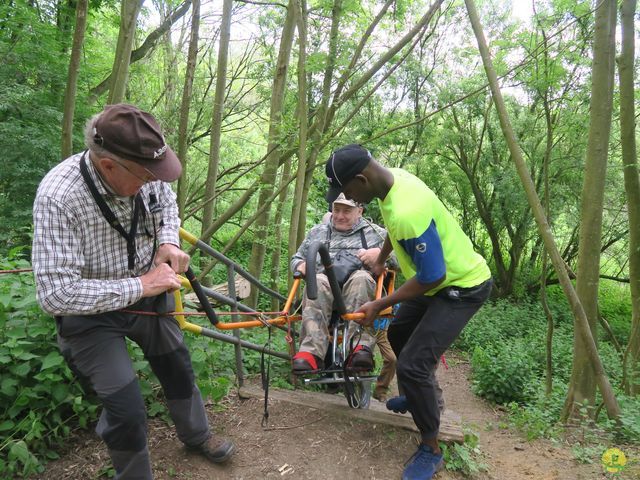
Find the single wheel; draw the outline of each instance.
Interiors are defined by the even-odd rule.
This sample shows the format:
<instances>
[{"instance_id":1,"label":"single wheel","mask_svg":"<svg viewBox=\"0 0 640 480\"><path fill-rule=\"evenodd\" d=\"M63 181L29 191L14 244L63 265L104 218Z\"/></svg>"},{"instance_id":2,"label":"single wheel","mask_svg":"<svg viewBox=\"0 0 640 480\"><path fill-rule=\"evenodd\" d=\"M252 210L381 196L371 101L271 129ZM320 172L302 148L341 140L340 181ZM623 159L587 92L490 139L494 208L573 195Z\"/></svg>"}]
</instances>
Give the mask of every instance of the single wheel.
<instances>
[{"instance_id":1,"label":"single wheel","mask_svg":"<svg viewBox=\"0 0 640 480\"><path fill-rule=\"evenodd\" d=\"M370 404L371 394L371 378L364 378L350 377L350 379L345 379L344 393L349 405L351 408L368 409Z\"/></svg>"}]
</instances>

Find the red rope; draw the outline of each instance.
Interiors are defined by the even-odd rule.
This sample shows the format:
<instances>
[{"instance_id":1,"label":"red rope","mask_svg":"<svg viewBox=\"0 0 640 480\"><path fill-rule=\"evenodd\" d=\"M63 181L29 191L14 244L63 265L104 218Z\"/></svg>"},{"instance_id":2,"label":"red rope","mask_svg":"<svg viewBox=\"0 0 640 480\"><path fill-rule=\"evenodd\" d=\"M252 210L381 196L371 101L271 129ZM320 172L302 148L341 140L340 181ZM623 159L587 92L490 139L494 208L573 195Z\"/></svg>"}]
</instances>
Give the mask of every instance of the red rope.
<instances>
[{"instance_id":1,"label":"red rope","mask_svg":"<svg viewBox=\"0 0 640 480\"><path fill-rule=\"evenodd\" d=\"M0 274L7 274L20 273L31 272L34 270L30 268L27 269L23 269L5 270L0 270Z\"/></svg>"},{"instance_id":2,"label":"red rope","mask_svg":"<svg viewBox=\"0 0 640 480\"><path fill-rule=\"evenodd\" d=\"M443 354L440 359L446 370L448 370L448 368L449 368L445 358L444 354Z\"/></svg>"},{"instance_id":3,"label":"red rope","mask_svg":"<svg viewBox=\"0 0 640 480\"><path fill-rule=\"evenodd\" d=\"M249 312L214 312L218 315L240 315L251 316L256 317L260 315L281 315L285 312L257 312L253 313ZM162 315L165 316L175 316L179 315L190 316L204 316L208 315L204 312L182 311L173 311ZM155 316L159 316L160 314L156 312L142 311L122 309L120 312L133 314L140 315Z\"/></svg>"},{"instance_id":4,"label":"red rope","mask_svg":"<svg viewBox=\"0 0 640 480\"><path fill-rule=\"evenodd\" d=\"M292 335L291 334L291 319L288 313L285 313L285 314L287 321L287 333L285 337L285 339L288 345L290 357L291 355L292 359L295 353L294 340Z\"/></svg>"}]
</instances>

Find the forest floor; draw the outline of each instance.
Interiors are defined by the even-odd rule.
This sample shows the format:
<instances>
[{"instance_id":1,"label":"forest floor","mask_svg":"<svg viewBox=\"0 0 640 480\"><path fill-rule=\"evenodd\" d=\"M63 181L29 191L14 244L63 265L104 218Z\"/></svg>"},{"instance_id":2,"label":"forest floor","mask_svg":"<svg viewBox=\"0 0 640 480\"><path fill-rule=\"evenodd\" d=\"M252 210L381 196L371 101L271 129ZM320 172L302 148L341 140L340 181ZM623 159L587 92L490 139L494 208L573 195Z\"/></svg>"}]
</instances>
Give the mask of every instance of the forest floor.
<instances>
[{"instance_id":1,"label":"forest floor","mask_svg":"<svg viewBox=\"0 0 640 480\"><path fill-rule=\"evenodd\" d=\"M415 450L418 436L414 432L344 416L337 416L321 410L301 406L282 401L270 401L269 428L263 429L261 425L263 400L255 399L240 400L234 393L208 411L215 432L231 438L239 448L233 458L223 466L212 465L202 458L186 453L175 436L173 428L158 419L149 422L149 441L155 479L232 479L236 480L281 479L327 480L352 478L363 479L399 479L405 462ZM449 369L440 368L438 373L448 408L461 416L464 430L478 434L480 457L474 462L485 464L484 471L465 477L461 473L444 470L436 475L435 480L450 480L468 478L480 480L561 480L640 479L638 464L640 453L638 446L614 446L623 450L631 462L620 475L605 474L599 460L600 452L593 448L591 463L579 463L571 449L572 440L566 437L552 441L540 439L529 441L507 425L504 413L475 396L470 389L469 364L454 356L448 356ZM74 437L65 447L60 459L48 464L40 479L88 479L105 478L110 464L105 448L91 432L83 432Z\"/></svg>"}]
</instances>

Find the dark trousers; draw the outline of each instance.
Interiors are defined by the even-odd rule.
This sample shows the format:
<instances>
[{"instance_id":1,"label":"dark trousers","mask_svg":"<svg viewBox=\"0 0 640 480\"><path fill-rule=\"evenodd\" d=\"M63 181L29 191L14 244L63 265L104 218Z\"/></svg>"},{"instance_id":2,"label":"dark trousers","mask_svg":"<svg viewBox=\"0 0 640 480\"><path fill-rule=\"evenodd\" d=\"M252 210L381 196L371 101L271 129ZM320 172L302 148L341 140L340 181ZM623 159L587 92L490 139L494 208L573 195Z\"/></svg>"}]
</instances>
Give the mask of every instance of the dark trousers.
<instances>
[{"instance_id":1,"label":"dark trousers","mask_svg":"<svg viewBox=\"0 0 640 480\"><path fill-rule=\"evenodd\" d=\"M488 280L479 286L466 289L455 287L448 287L434 296L421 296L402 303L388 330L388 337L394 351L398 357L397 374L399 389L406 395L408 404L414 420L420 431L423 441L437 438L440 422L440 410L438 406L437 382L435 378L435 371L441 356L458 336L471 318L486 300L491 292L492 281Z\"/></svg>"},{"instance_id":2,"label":"dark trousers","mask_svg":"<svg viewBox=\"0 0 640 480\"><path fill-rule=\"evenodd\" d=\"M184 344L182 332L173 317L138 315L116 311L96 315L66 316L58 319L58 343L62 353L70 367L85 385L89 385L97 394L103 404L103 410L95 430L106 444L116 472L115 479L152 479L152 474L147 443L147 428L145 407L131 359L128 353L125 337L130 338L140 346L153 371L162 385L170 415L174 421L178 438L187 445L198 445L209 438L209 428L203 401L195 382L189 354ZM150 311L154 308L153 299L144 299L128 309Z\"/></svg>"}]
</instances>

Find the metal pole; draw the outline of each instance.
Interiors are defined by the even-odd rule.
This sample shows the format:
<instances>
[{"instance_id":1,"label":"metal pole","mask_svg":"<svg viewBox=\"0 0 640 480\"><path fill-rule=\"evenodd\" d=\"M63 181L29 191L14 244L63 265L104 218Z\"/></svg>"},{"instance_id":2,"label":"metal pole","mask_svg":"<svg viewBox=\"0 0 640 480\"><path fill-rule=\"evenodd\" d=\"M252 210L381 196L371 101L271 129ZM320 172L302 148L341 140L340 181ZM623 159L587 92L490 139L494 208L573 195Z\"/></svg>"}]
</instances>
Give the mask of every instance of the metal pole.
<instances>
[{"instance_id":1,"label":"metal pole","mask_svg":"<svg viewBox=\"0 0 640 480\"><path fill-rule=\"evenodd\" d=\"M228 264L227 267L228 295L233 302L234 311L238 311L238 304L235 286L235 281L234 268L233 264ZM235 345L236 374L239 388L244 385L243 358L242 349L240 343ZM233 332L234 337L240 342L240 330L236 328ZM232 321L236 322L238 319L236 314L232 314Z\"/></svg>"},{"instance_id":2,"label":"metal pole","mask_svg":"<svg viewBox=\"0 0 640 480\"><path fill-rule=\"evenodd\" d=\"M291 358L288 354L264 348L263 346L257 345L247 341L239 339L233 336L225 334L203 327L200 333L203 336L229 343L260 352L264 351L266 354L286 360L290 361Z\"/></svg>"}]
</instances>

